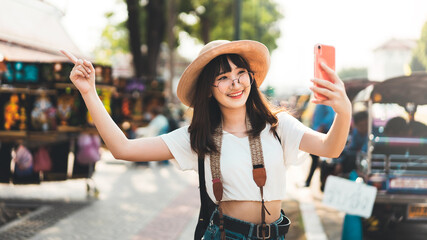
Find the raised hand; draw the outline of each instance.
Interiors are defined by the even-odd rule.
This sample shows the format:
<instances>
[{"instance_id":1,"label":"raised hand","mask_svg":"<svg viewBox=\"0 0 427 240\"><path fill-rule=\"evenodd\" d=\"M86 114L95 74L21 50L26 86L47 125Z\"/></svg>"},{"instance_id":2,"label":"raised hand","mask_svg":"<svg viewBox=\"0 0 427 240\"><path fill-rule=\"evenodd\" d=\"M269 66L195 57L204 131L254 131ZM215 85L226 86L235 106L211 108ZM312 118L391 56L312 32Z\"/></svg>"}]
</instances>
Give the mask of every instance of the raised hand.
<instances>
[{"instance_id":1,"label":"raised hand","mask_svg":"<svg viewBox=\"0 0 427 240\"><path fill-rule=\"evenodd\" d=\"M321 79L316 78L311 80L312 82L317 84L319 86L311 86L310 89L314 92L326 96L328 99L323 100L319 99L313 99L312 102L317 104L321 104L331 106L337 114L351 114L351 103L347 96L345 91L345 87L343 82L333 70L326 65L327 64L322 63L321 66L327 73L333 82Z\"/></svg>"},{"instance_id":2,"label":"raised hand","mask_svg":"<svg viewBox=\"0 0 427 240\"><path fill-rule=\"evenodd\" d=\"M69 60L75 64L70 74L70 78L73 84L75 85L82 95L87 93L92 90L95 90L95 70L92 64L88 61L84 59L79 59L69 52L65 50L60 50L60 52L66 56Z\"/></svg>"}]
</instances>

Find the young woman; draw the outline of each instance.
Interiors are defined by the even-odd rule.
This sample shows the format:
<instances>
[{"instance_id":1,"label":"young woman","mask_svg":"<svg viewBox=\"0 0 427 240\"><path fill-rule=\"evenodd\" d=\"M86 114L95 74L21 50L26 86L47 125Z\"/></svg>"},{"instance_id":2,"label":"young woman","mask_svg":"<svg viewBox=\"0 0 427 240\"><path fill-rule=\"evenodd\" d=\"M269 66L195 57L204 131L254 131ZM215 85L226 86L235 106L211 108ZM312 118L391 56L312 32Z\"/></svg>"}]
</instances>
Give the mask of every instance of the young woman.
<instances>
[{"instance_id":1,"label":"young woman","mask_svg":"<svg viewBox=\"0 0 427 240\"><path fill-rule=\"evenodd\" d=\"M156 137L129 140L111 119L98 97L95 88L95 72L90 62L76 58L67 52L62 52L76 64L70 75L71 80L79 90L102 138L115 158L132 161L155 161L175 158L182 170L198 170L198 156L204 157L206 186L209 197L219 205L213 216L203 239L223 239L227 236L233 239L283 239L286 232L281 225L286 225L281 208L281 201L285 195L285 164L300 162L297 156L300 150L316 155L334 158L338 157L344 147L349 130L351 114L351 104L345 93L344 84L334 72L326 66L322 66L334 82L318 79L311 80L322 87L311 86L311 91L328 96L327 100L313 99L313 103L331 106L337 114L329 132L323 135L306 127L286 112L274 112L258 89L267 74L270 62L268 49L262 43L247 40L233 41L218 40L206 44L197 57L185 70L178 85L177 94L182 103L195 109L190 126L180 128L170 133Z\"/></svg>"}]
</instances>

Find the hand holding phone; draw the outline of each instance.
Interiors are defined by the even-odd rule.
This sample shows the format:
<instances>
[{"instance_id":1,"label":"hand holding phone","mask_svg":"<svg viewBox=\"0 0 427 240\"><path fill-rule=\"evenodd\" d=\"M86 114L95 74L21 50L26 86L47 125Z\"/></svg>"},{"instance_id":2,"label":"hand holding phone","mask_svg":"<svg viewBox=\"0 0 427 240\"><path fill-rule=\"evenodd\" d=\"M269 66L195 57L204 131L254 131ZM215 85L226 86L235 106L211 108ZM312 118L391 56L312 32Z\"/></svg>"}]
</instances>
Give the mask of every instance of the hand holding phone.
<instances>
[{"instance_id":1,"label":"hand holding phone","mask_svg":"<svg viewBox=\"0 0 427 240\"><path fill-rule=\"evenodd\" d=\"M329 81L334 82L320 65L322 63L326 64L328 67L335 71L335 48L332 46L325 45L321 44L316 44L314 50L314 78L324 79ZM329 99L325 96L321 94L315 93L315 98L321 100L326 100ZM321 87L320 85L315 84L316 86Z\"/></svg>"}]
</instances>

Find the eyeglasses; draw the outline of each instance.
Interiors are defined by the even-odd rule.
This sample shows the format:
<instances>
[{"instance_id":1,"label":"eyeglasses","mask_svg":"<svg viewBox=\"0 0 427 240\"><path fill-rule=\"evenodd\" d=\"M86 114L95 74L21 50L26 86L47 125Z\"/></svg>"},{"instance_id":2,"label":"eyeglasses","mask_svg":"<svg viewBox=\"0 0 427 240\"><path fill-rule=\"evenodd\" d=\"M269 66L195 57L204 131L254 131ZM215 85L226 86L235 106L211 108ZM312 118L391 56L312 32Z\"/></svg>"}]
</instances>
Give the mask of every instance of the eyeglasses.
<instances>
[{"instance_id":1,"label":"eyeglasses","mask_svg":"<svg viewBox=\"0 0 427 240\"><path fill-rule=\"evenodd\" d=\"M253 82L254 81L253 74L252 72L244 71L240 71L237 78L236 79L232 79L228 77L224 76L216 80L215 79L216 86L214 83L213 85L214 87L218 87L218 89L220 92L225 94L230 88L234 83L237 80L238 83L243 85L246 88L250 86Z\"/></svg>"}]
</instances>

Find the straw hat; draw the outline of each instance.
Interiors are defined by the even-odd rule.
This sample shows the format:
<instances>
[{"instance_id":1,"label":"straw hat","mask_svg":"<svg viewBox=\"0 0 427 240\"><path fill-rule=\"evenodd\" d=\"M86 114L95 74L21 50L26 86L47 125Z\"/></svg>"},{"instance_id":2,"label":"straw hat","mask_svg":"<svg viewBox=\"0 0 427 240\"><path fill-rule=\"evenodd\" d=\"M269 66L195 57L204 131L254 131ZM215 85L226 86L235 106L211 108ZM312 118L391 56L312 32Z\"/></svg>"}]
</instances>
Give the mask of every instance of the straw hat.
<instances>
[{"instance_id":1,"label":"straw hat","mask_svg":"<svg viewBox=\"0 0 427 240\"><path fill-rule=\"evenodd\" d=\"M254 72L254 76L258 86L260 86L264 80L269 68L270 62L270 56L267 47L260 42L248 40L233 41L221 40L217 40L209 43L204 46L197 57L185 70L180 79L177 89L177 95L181 102L187 106L192 107L191 105L195 92L196 81L202 70L211 60L220 55L227 54L237 54L244 58L248 63L251 69Z\"/></svg>"}]
</instances>

